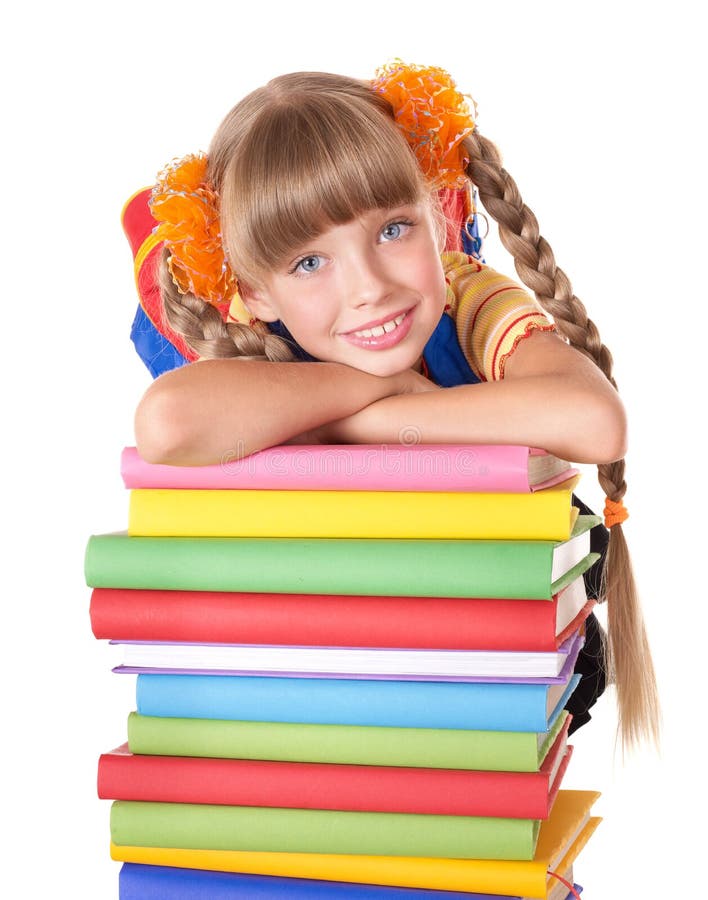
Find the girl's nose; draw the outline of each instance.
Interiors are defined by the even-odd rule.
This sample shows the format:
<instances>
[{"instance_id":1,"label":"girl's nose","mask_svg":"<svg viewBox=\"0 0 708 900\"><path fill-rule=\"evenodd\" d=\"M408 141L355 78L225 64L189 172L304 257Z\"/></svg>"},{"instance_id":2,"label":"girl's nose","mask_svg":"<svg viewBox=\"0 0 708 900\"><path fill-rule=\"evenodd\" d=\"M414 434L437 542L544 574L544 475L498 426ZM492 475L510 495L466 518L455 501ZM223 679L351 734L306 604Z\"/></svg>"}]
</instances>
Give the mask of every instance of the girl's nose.
<instances>
[{"instance_id":1,"label":"girl's nose","mask_svg":"<svg viewBox=\"0 0 708 900\"><path fill-rule=\"evenodd\" d=\"M350 305L355 306L376 305L383 301L390 295L392 288L390 277L383 266L370 258L359 257L351 262L345 275L347 283L347 294Z\"/></svg>"}]
</instances>

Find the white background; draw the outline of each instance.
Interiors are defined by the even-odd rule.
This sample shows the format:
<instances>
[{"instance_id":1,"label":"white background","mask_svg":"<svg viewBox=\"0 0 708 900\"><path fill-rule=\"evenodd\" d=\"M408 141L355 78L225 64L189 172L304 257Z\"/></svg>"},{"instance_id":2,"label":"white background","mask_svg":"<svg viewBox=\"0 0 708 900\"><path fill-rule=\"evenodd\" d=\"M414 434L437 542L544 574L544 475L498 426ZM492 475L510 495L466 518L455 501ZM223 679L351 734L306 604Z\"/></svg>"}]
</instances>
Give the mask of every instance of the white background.
<instances>
[{"instance_id":1,"label":"white background","mask_svg":"<svg viewBox=\"0 0 708 900\"><path fill-rule=\"evenodd\" d=\"M3 822L6 827L1 892L4 897L117 897L118 865L108 860L108 806L94 796L97 755L125 740L126 715L133 706L133 679L109 673L115 658L91 636L81 562L88 535L126 527L128 498L119 476L119 450L133 441L132 412L151 379L128 339L136 304L130 253L117 221L124 200L172 157L205 148L220 119L243 94L280 72L315 68L369 78L377 66L393 57L446 67L479 104L479 128L500 145L505 162L615 358L615 375L630 416L626 531L641 591L662 693L665 727L661 757L646 748L623 763L614 753L614 703L602 701L590 726L579 731L566 786L603 791L596 809L606 820L576 865L588 898L685 896L701 880L699 853L705 783L699 728L704 722L703 626L706 595L699 546L704 487L702 448L705 275L705 73L698 70L704 47L688 3L523 3L411 4L253 3L251 12L208 1L103 5L29 3L5 16L2 68L4 123L2 179L3 367L3 583ZM603 499L592 468L586 467L580 496L600 511ZM490 240L485 251L491 264L513 275L509 258Z\"/></svg>"}]
</instances>

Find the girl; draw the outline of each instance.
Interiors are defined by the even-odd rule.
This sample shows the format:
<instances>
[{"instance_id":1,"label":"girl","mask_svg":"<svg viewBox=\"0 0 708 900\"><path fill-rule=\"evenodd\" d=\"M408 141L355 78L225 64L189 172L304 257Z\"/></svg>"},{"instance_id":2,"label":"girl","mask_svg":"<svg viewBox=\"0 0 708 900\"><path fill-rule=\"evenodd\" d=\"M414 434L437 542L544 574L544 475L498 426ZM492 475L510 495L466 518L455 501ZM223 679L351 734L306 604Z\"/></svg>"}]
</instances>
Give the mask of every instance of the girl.
<instances>
[{"instance_id":1,"label":"girl","mask_svg":"<svg viewBox=\"0 0 708 900\"><path fill-rule=\"evenodd\" d=\"M658 733L658 704L652 664L622 528L627 420L611 374L612 358L571 287L495 148L476 128L466 101L443 70L397 64L381 69L372 83L321 73L297 73L276 78L241 101L218 128L207 157L189 157L165 170L152 194L151 211L160 224L153 240L163 242L160 279L165 331L195 364L161 374L142 398L135 421L138 450L148 462L201 466L284 443L393 443L411 439L429 443L507 443L542 447L567 460L598 464L598 477L607 497L604 520L611 532L606 557L586 581L592 595L608 600L608 666L617 685L621 736L628 745ZM522 281L534 291L537 301L460 249L459 226L472 217L471 186L496 221ZM576 696L576 728L603 687L601 634L591 616L583 663L586 677ZM604 542L604 528L597 526L594 550Z\"/></svg>"}]
</instances>

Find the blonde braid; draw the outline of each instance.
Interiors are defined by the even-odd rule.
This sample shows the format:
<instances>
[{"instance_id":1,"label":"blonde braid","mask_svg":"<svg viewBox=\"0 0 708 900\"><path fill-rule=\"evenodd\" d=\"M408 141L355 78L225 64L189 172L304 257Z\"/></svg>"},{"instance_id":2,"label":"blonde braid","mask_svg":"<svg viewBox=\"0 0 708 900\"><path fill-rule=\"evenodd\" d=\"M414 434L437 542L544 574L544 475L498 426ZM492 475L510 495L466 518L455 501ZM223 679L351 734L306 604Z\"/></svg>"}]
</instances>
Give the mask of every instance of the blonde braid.
<instances>
[{"instance_id":1,"label":"blonde braid","mask_svg":"<svg viewBox=\"0 0 708 900\"><path fill-rule=\"evenodd\" d=\"M159 270L161 295L167 319L171 328L183 337L190 347L202 358L230 358L239 357L280 362L295 361L295 356L285 340L269 331L265 323L257 322L252 326L238 323L225 323L216 307L190 293L182 294L177 288L168 269L169 250L164 249Z\"/></svg>"},{"instance_id":2,"label":"blonde braid","mask_svg":"<svg viewBox=\"0 0 708 900\"><path fill-rule=\"evenodd\" d=\"M499 152L493 143L475 131L464 140L469 158L466 174L478 189L481 202L497 223L502 244L512 254L519 277L534 293L539 303L553 318L559 333L600 368L615 389L617 385L612 375L612 355L602 342L597 327L588 317L585 306L574 294L568 277L556 264L551 247L541 235L536 217L524 203L516 183L503 167ZM620 523L610 529L607 555L601 581L600 600L608 600L608 645L606 651L606 667L617 688L619 715L619 733L624 746L630 747L646 737L657 741L660 727L660 710L655 674L627 544ZM598 466L598 479L607 497L614 501L620 501L626 492L625 463L624 459Z\"/></svg>"}]
</instances>

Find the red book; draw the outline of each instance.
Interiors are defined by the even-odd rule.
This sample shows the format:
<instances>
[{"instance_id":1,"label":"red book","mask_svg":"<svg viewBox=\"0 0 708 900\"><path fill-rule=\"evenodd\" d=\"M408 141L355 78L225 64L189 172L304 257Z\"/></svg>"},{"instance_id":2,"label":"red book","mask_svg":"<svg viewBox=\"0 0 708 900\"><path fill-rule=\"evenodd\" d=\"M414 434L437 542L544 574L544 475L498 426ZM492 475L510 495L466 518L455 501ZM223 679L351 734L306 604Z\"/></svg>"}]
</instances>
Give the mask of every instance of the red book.
<instances>
[{"instance_id":1,"label":"red book","mask_svg":"<svg viewBox=\"0 0 708 900\"><path fill-rule=\"evenodd\" d=\"M230 759L154 756L131 754L126 744L100 756L98 770L98 796L104 799L183 803L452 815L544 819L548 817L572 753L572 747L567 745L568 718L537 773L526 773L304 763Z\"/></svg>"},{"instance_id":2,"label":"red book","mask_svg":"<svg viewBox=\"0 0 708 900\"><path fill-rule=\"evenodd\" d=\"M153 641L428 649L553 651L581 625L595 603L587 600L582 576L550 600L405 597L180 591L95 588L92 593L90 611L93 634L99 639Z\"/></svg>"}]
</instances>

